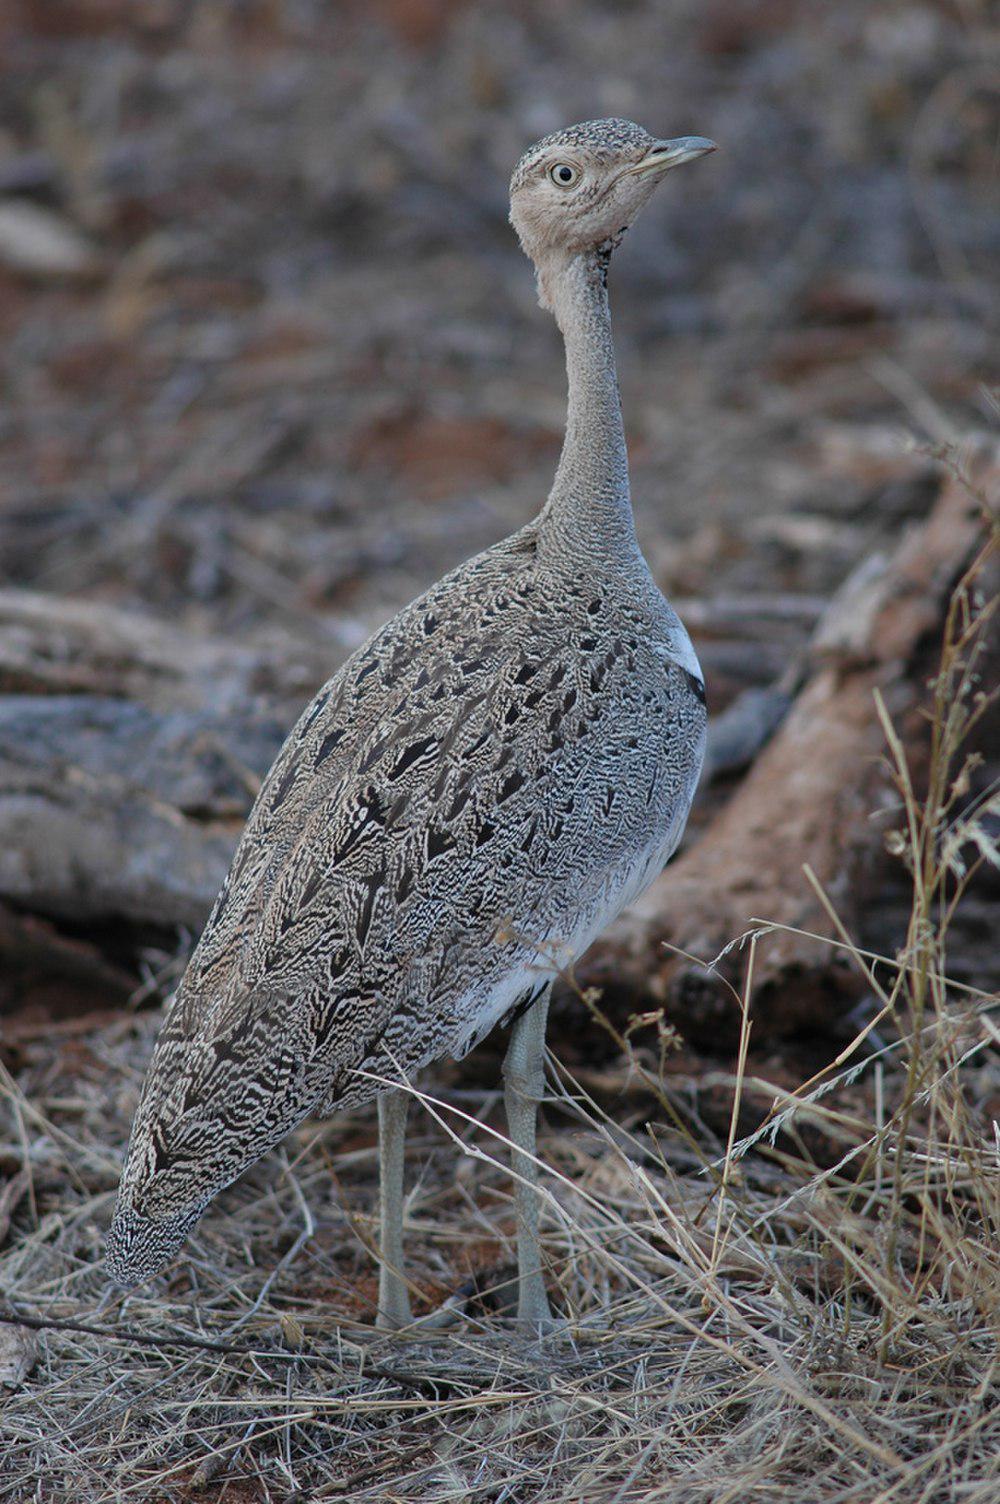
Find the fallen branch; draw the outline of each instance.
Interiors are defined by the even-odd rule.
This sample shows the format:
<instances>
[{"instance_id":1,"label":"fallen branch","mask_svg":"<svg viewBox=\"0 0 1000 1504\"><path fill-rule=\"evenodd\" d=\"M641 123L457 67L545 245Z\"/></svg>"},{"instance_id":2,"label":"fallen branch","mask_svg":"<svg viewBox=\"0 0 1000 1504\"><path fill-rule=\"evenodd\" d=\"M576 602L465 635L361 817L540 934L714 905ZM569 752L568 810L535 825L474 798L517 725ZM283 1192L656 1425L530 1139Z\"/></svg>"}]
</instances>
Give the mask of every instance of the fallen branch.
<instances>
[{"instance_id":1,"label":"fallen branch","mask_svg":"<svg viewBox=\"0 0 1000 1504\"><path fill-rule=\"evenodd\" d=\"M270 648L250 647L196 635L152 618L90 602L68 600L38 592L0 589L0 695L20 694L43 695L81 694L135 700L155 710L203 709L208 706L226 712L265 697L278 707L290 702L297 709L343 656L331 639L331 648L285 641Z\"/></svg>"},{"instance_id":2,"label":"fallen branch","mask_svg":"<svg viewBox=\"0 0 1000 1504\"><path fill-rule=\"evenodd\" d=\"M858 995L860 981L845 952L814 943L808 933L835 934L828 910L803 870L811 866L821 889L850 931L879 878L884 824L874 817L895 801L883 764L884 740L873 693L879 687L897 725L911 716L926 688L912 669L922 643L940 627L951 587L982 536L981 509L958 478L949 476L926 523L907 532L890 558L865 560L833 599L814 633L801 689L780 728L722 812L594 947L577 971L581 982L602 987L607 1006L664 1006L693 1039L736 1038L739 1021L731 987L738 986L745 963L739 947L726 950L760 918L785 926L759 945L754 975L754 1018L756 1035L816 1028ZM976 470L979 486L1000 475L1000 462L981 456Z\"/></svg>"},{"instance_id":3,"label":"fallen branch","mask_svg":"<svg viewBox=\"0 0 1000 1504\"><path fill-rule=\"evenodd\" d=\"M228 1343L208 1338L179 1333L161 1335L125 1326L104 1326L66 1318L38 1317L8 1308L0 1308L0 1324L31 1331L61 1331L93 1336L138 1347L145 1350L164 1350L189 1349L228 1356L277 1361L294 1365L309 1365L344 1376L344 1365L335 1359L299 1348L281 1349ZM396 1366L373 1361L365 1354L362 1367L357 1376L362 1381L369 1376L395 1384L404 1389L438 1399L444 1384L402 1371ZM359 1355L365 1351L360 1345L354 1344Z\"/></svg>"},{"instance_id":4,"label":"fallen branch","mask_svg":"<svg viewBox=\"0 0 1000 1504\"><path fill-rule=\"evenodd\" d=\"M116 929L126 945L139 932L200 929L224 875L257 788L298 708L337 663L336 650L286 641L267 647L250 647L197 636L148 618L90 603L7 589L0 592L0 975L0 1002L6 1008L59 995L65 1008L128 995L128 970L103 958L100 947Z\"/></svg>"}]
</instances>

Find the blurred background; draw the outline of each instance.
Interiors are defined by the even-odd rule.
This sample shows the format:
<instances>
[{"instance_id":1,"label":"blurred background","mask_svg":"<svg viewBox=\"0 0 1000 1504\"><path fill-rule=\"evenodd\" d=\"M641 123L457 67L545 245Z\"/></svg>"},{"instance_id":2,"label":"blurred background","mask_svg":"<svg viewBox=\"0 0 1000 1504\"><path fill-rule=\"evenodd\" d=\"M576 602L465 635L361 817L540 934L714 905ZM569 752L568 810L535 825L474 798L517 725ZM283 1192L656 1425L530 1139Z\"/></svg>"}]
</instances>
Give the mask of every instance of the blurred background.
<instances>
[{"instance_id":1,"label":"blurred background","mask_svg":"<svg viewBox=\"0 0 1000 1504\"><path fill-rule=\"evenodd\" d=\"M0 832L1 1000L64 1009L168 986L220 883L257 783L301 704L368 632L450 566L524 523L544 502L559 452L566 401L561 343L507 222L507 180L520 153L537 137L576 119L621 113L659 134L709 134L720 151L668 181L614 260L613 304L640 537L657 578L692 629L716 714L744 690L772 686L803 653L835 590L862 561L897 547L902 530L929 515L941 478L925 446L995 432L1000 258L1000 29L985 3L630 0L630 4L273 0L10 0L0 10L0 586ZM910 909L901 868L861 919L873 949L897 946ZM991 924L977 918L955 961L959 975L986 985ZM696 817L692 836L727 792L716 786Z\"/></svg>"},{"instance_id":2,"label":"blurred background","mask_svg":"<svg viewBox=\"0 0 1000 1504\"><path fill-rule=\"evenodd\" d=\"M0 12L0 558L4 582L128 606L206 631L329 640L331 663L442 570L526 520L544 501L558 452L565 406L561 348L506 220L506 185L515 159L534 138L578 118L625 114L659 134L706 133L721 144L717 156L671 179L615 260L613 300L640 533L663 588L700 599L695 636L725 639L734 623L713 623L713 595L795 592L800 602L762 636L752 672L769 679L856 557L926 504L929 492L898 434L981 428L993 420L984 386L997 379L996 276L1000 255L997 32L984 2L813 5L800 0L631 0L626 5L474 3L469 0L143 0L8 0ZM718 706L751 666L721 642L707 654Z\"/></svg>"}]
</instances>

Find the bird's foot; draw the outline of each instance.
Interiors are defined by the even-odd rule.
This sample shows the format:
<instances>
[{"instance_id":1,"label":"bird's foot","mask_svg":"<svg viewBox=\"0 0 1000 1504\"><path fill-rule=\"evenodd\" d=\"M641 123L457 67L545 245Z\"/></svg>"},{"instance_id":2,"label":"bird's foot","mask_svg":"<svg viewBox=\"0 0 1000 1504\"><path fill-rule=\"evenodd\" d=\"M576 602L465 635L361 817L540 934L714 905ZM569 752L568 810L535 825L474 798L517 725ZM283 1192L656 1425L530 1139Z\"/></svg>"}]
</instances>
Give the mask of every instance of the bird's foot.
<instances>
[{"instance_id":1,"label":"bird's foot","mask_svg":"<svg viewBox=\"0 0 1000 1504\"><path fill-rule=\"evenodd\" d=\"M535 1336L542 1336L552 1332L561 1324L552 1315L544 1282L540 1271L535 1271L524 1276L518 1281L517 1326L526 1333Z\"/></svg>"},{"instance_id":2,"label":"bird's foot","mask_svg":"<svg viewBox=\"0 0 1000 1504\"><path fill-rule=\"evenodd\" d=\"M395 1331L410 1327L413 1322L408 1290L405 1281L388 1266L383 1264L380 1274L378 1302L376 1325L379 1330Z\"/></svg>"},{"instance_id":3,"label":"bird's foot","mask_svg":"<svg viewBox=\"0 0 1000 1504\"><path fill-rule=\"evenodd\" d=\"M552 1314L543 1277L537 1268L520 1277L512 1266L494 1271L491 1279L480 1276L470 1294L475 1297L474 1307L490 1316L515 1325L525 1336L538 1337L563 1328L565 1320Z\"/></svg>"}]
</instances>

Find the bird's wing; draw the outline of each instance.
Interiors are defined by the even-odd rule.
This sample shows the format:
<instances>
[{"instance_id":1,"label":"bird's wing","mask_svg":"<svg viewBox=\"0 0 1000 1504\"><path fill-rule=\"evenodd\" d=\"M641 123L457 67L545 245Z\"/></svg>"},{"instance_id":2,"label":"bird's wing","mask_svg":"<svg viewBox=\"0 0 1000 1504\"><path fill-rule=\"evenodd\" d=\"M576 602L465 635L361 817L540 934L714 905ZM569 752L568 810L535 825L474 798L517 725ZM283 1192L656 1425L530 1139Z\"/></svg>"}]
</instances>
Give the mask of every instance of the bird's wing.
<instances>
[{"instance_id":1,"label":"bird's wing","mask_svg":"<svg viewBox=\"0 0 1000 1504\"><path fill-rule=\"evenodd\" d=\"M164 1032L178 1044L201 1034L232 1036L262 999L295 999L296 1034L304 1020L310 1055L324 1071L350 1067L368 1056L393 1019L411 1031L425 1060L452 1048L466 1023L460 1009L530 983L545 958L538 947L563 940L597 891L624 850L646 843L661 789L670 697L688 693L680 679L648 708L650 747L634 734L634 716L615 717L635 678L640 632L599 627L582 586L576 600L556 591L536 562L527 530L447 577L387 625L322 689L299 720L261 788L242 840ZM608 676L620 679L621 695L608 695ZM689 797L679 776L677 800Z\"/></svg>"},{"instance_id":2,"label":"bird's wing","mask_svg":"<svg viewBox=\"0 0 1000 1504\"><path fill-rule=\"evenodd\" d=\"M460 849L470 856L489 839L486 811L513 797L520 787L510 748L516 723L505 723L512 684L524 664L517 643L537 585L530 536L517 535L444 579L386 625L322 688L301 716L266 777L178 997L177 1024L192 1033L211 1001L267 983L294 990L340 966L375 986L383 959L396 958L410 934L410 922L399 923L433 892L444 903L445 871L453 869ZM547 696L554 697L567 671L565 664ZM531 760L546 755L540 742Z\"/></svg>"},{"instance_id":3,"label":"bird's wing","mask_svg":"<svg viewBox=\"0 0 1000 1504\"><path fill-rule=\"evenodd\" d=\"M704 707L682 666L657 658L642 611L607 610L592 584L555 582L534 557L529 533L508 541L444 580L380 631L319 693L296 725L261 789L222 891L159 1035L134 1121L126 1170L127 1202L155 1220L189 1216L313 1109L357 1105L375 1094L377 1081L463 1050L559 964L571 959L666 858L690 804L703 742Z\"/></svg>"}]
</instances>

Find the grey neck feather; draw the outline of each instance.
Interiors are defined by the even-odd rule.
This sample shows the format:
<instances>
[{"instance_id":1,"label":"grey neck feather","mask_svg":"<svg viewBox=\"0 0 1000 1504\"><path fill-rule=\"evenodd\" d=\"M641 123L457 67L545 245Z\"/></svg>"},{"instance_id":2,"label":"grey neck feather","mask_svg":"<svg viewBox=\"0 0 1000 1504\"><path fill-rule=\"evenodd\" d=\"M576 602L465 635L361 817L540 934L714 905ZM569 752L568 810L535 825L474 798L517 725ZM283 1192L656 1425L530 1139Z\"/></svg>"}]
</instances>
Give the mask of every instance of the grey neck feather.
<instances>
[{"instance_id":1,"label":"grey neck feather","mask_svg":"<svg viewBox=\"0 0 1000 1504\"><path fill-rule=\"evenodd\" d=\"M545 292L565 341L568 382L567 426L561 457L550 495L540 518L542 546L550 539L563 555L584 553L590 562L599 559L610 565L635 563L638 553L630 495L627 455L615 363L606 279L609 250L575 257L545 278Z\"/></svg>"}]
</instances>

